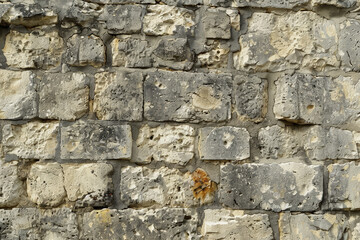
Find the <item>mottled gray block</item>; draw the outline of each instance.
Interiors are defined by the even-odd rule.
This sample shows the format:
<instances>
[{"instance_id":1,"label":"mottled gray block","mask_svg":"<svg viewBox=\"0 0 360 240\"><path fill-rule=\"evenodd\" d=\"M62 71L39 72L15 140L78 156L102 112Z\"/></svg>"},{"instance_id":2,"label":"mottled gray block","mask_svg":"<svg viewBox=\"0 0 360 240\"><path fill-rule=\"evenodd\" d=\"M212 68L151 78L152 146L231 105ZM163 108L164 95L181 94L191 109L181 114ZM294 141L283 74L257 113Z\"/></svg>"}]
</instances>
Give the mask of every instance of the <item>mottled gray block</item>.
<instances>
[{"instance_id":1,"label":"mottled gray block","mask_svg":"<svg viewBox=\"0 0 360 240\"><path fill-rule=\"evenodd\" d=\"M95 74L95 80L94 101L93 110L99 120L117 120L140 121L142 120L143 112L143 75L139 72L130 72L117 70L113 72L104 72Z\"/></svg>"},{"instance_id":2,"label":"mottled gray block","mask_svg":"<svg viewBox=\"0 0 360 240\"><path fill-rule=\"evenodd\" d=\"M132 140L131 127L128 125L121 125L117 124L111 125L105 122L93 121L83 122L85 121L79 121L68 126L61 126L61 159L89 159L93 160L116 159L131 159Z\"/></svg>"},{"instance_id":3,"label":"mottled gray block","mask_svg":"<svg viewBox=\"0 0 360 240\"><path fill-rule=\"evenodd\" d=\"M39 118L47 119L74 120L80 118L86 114L89 106L89 80L86 74L78 72L80 73L47 73L40 77L39 91Z\"/></svg>"},{"instance_id":4,"label":"mottled gray block","mask_svg":"<svg viewBox=\"0 0 360 240\"><path fill-rule=\"evenodd\" d=\"M313 211L319 208L323 195L323 170L321 165L307 165L299 163L283 163L281 164L246 164L238 165L228 164L220 167L220 183L219 198L221 203L228 207L236 209L256 209L271 210L277 212L286 210L295 211Z\"/></svg>"},{"instance_id":5,"label":"mottled gray block","mask_svg":"<svg viewBox=\"0 0 360 240\"><path fill-rule=\"evenodd\" d=\"M203 30L206 38L230 39L231 37L231 30L230 19L226 12L221 10L215 9L209 9L203 14L201 22L203 26Z\"/></svg>"},{"instance_id":6,"label":"mottled gray block","mask_svg":"<svg viewBox=\"0 0 360 240\"><path fill-rule=\"evenodd\" d=\"M163 0L164 3L168 5L179 6L194 6L203 4L203 0Z\"/></svg>"},{"instance_id":7,"label":"mottled gray block","mask_svg":"<svg viewBox=\"0 0 360 240\"><path fill-rule=\"evenodd\" d=\"M354 6L357 2L357 0L313 0L311 1L312 5L319 6L321 7L321 5L329 5L341 8L349 8Z\"/></svg>"},{"instance_id":8,"label":"mottled gray block","mask_svg":"<svg viewBox=\"0 0 360 240\"><path fill-rule=\"evenodd\" d=\"M85 213L82 224L81 229L80 239L83 240L87 239L92 240L125 239L139 240L142 239L172 239L176 240L185 239L200 239L197 233L198 217L197 212L191 209L175 208L163 208L161 209L127 209L123 210L107 209L93 211L89 213Z\"/></svg>"},{"instance_id":9,"label":"mottled gray block","mask_svg":"<svg viewBox=\"0 0 360 240\"><path fill-rule=\"evenodd\" d=\"M210 122L218 122L230 119L231 103L231 83L232 77L228 74L208 74L198 73L176 72L157 71L148 74L145 80L144 91L144 114L146 119L157 121L173 121L182 122L186 121L197 122L203 121Z\"/></svg>"},{"instance_id":10,"label":"mottled gray block","mask_svg":"<svg viewBox=\"0 0 360 240\"><path fill-rule=\"evenodd\" d=\"M268 85L267 80L258 77L253 75L238 75L234 77L234 91L235 91L233 96L234 110L240 120L248 120L256 122L261 122L264 118L267 112L267 108L268 94L267 95Z\"/></svg>"},{"instance_id":11,"label":"mottled gray block","mask_svg":"<svg viewBox=\"0 0 360 240\"><path fill-rule=\"evenodd\" d=\"M199 138L199 152L201 160L242 160L246 159L250 157L250 137L249 133L245 128L241 128L228 126L222 127L206 127L200 129Z\"/></svg>"},{"instance_id":12,"label":"mottled gray block","mask_svg":"<svg viewBox=\"0 0 360 240\"><path fill-rule=\"evenodd\" d=\"M285 1L283 0L250 0L252 1L246 0L234 0L232 5L238 7L248 7L273 8L277 8L290 9L304 5L310 1L311 0L289 0Z\"/></svg>"},{"instance_id":13,"label":"mottled gray block","mask_svg":"<svg viewBox=\"0 0 360 240\"><path fill-rule=\"evenodd\" d=\"M359 32L360 34L360 25L359 21L355 20L348 20L343 22L340 26L339 43L339 54L341 58L342 68L346 71L360 71L360 60L358 57L360 54L360 43L358 37Z\"/></svg>"},{"instance_id":14,"label":"mottled gray block","mask_svg":"<svg viewBox=\"0 0 360 240\"><path fill-rule=\"evenodd\" d=\"M86 0L89 2L104 4L154 4L157 2L154 0Z\"/></svg>"},{"instance_id":15,"label":"mottled gray block","mask_svg":"<svg viewBox=\"0 0 360 240\"><path fill-rule=\"evenodd\" d=\"M23 187L23 183L20 179L17 168L16 163L5 163L1 162L0 165L0 207L13 207L17 205L19 203L25 192Z\"/></svg>"}]
</instances>

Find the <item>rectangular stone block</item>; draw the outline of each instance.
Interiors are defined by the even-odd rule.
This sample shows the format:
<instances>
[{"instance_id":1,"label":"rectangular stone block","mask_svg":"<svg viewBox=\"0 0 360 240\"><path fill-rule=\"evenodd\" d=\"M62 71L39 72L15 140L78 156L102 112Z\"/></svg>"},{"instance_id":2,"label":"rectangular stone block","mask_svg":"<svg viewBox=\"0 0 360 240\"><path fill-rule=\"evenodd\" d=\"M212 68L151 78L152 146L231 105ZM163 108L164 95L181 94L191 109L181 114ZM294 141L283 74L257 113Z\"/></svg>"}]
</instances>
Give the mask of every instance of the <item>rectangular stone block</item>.
<instances>
[{"instance_id":1,"label":"rectangular stone block","mask_svg":"<svg viewBox=\"0 0 360 240\"><path fill-rule=\"evenodd\" d=\"M138 121L142 121L143 109L143 77L142 73L136 72L129 72L118 70L111 72L104 72L95 74L95 85L93 110L96 114L97 118L101 120L117 120Z\"/></svg>"},{"instance_id":2,"label":"rectangular stone block","mask_svg":"<svg viewBox=\"0 0 360 240\"><path fill-rule=\"evenodd\" d=\"M36 87L33 73L29 71L19 72L18 71L0 70L0 94L1 98L0 107L0 119L30 119L35 117L37 113L36 92Z\"/></svg>"},{"instance_id":3,"label":"rectangular stone block","mask_svg":"<svg viewBox=\"0 0 360 240\"><path fill-rule=\"evenodd\" d=\"M39 117L46 119L75 120L82 117L87 113L89 106L89 80L86 74L78 72L79 73L47 73L40 77L39 98Z\"/></svg>"},{"instance_id":4,"label":"rectangular stone block","mask_svg":"<svg viewBox=\"0 0 360 240\"><path fill-rule=\"evenodd\" d=\"M360 53L360 46L357 37L355 37L360 30L360 25L359 21L355 20L346 20L340 24L339 45L339 53L341 60L342 65L342 69L346 71L360 71L360 60L357 58Z\"/></svg>"},{"instance_id":5,"label":"rectangular stone block","mask_svg":"<svg viewBox=\"0 0 360 240\"><path fill-rule=\"evenodd\" d=\"M18 174L17 164L15 163L5 163L1 162L0 165L0 207L4 208L7 207L13 207L17 205L23 197L23 195L25 192L23 187L23 183Z\"/></svg>"},{"instance_id":6,"label":"rectangular stone block","mask_svg":"<svg viewBox=\"0 0 360 240\"><path fill-rule=\"evenodd\" d=\"M2 131L3 135L2 140L3 148L3 152L5 159L10 160L21 158L22 159L53 159L55 156L55 152L57 145L57 139L59 123L57 122L49 122L45 123L37 122L30 122L25 124L19 125L14 125L8 124L4 126Z\"/></svg>"},{"instance_id":7,"label":"rectangular stone block","mask_svg":"<svg viewBox=\"0 0 360 240\"><path fill-rule=\"evenodd\" d=\"M106 122L94 121L79 121L69 125L61 127L61 159L89 159L94 160L117 159L131 159L132 143L132 138L131 127L128 125L111 124Z\"/></svg>"},{"instance_id":8,"label":"rectangular stone block","mask_svg":"<svg viewBox=\"0 0 360 240\"><path fill-rule=\"evenodd\" d=\"M144 114L146 119L156 121L171 121L182 122L186 121L197 122L203 121L210 122L217 122L229 120L231 116L231 83L232 79L230 75L226 74L208 74L198 73L176 72L157 71L148 74L145 80L144 89Z\"/></svg>"},{"instance_id":9,"label":"rectangular stone block","mask_svg":"<svg viewBox=\"0 0 360 240\"><path fill-rule=\"evenodd\" d=\"M221 203L228 207L235 209L260 209L278 212L286 210L295 211L313 211L319 208L323 195L323 173L322 166L318 165L308 165L291 162L293 163L271 164L246 164L238 165L228 164L220 167L220 180L219 199Z\"/></svg>"},{"instance_id":10,"label":"rectangular stone block","mask_svg":"<svg viewBox=\"0 0 360 240\"><path fill-rule=\"evenodd\" d=\"M248 132L245 128L241 128L228 126L222 127L206 127L200 129L199 138L199 155L202 160L242 160L246 159L250 157L250 136Z\"/></svg>"},{"instance_id":11,"label":"rectangular stone block","mask_svg":"<svg viewBox=\"0 0 360 240\"><path fill-rule=\"evenodd\" d=\"M204 240L228 239L245 240L274 240L273 234L268 215L264 214L260 214L246 215L243 211L237 210L213 209L206 209L201 232Z\"/></svg>"},{"instance_id":12,"label":"rectangular stone block","mask_svg":"<svg viewBox=\"0 0 360 240\"><path fill-rule=\"evenodd\" d=\"M202 17L201 22L205 36L206 38L211 39L230 39L231 37L231 31L230 18L226 13L225 11L217 9L218 8L209 8L209 9L205 11Z\"/></svg>"}]
</instances>

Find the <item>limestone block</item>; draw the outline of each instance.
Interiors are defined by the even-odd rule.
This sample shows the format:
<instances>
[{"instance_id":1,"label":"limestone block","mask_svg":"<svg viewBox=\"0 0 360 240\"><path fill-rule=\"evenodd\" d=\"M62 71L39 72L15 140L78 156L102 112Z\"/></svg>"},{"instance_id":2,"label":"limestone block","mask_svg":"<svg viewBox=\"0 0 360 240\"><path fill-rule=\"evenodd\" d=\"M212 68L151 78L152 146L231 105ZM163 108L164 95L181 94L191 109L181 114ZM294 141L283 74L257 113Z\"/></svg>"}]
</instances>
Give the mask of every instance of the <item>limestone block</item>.
<instances>
[{"instance_id":1,"label":"limestone block","mask_svg":"<svg viewBox=\"0 0 360 240\"><path fill-rule=\"evenodd\" d=\"M34 79L34 75L29 71L20 72L14 71L4 70L0 70L0 94L1 98L0 107L0 119L28 119L33 118L37 115L36 92L36 87Z\"/></svg>"},{"instance_id":2,"label":"limestone block","mask_svg":"<svg viewBox=\"0 0 360 240\"><path fill-rule=\"evenodd\" d=\"M103 12L103 8L100 4L92 3L88 1L80 0L63 0L60 5L57 0L50 0L54 6L54 8L57 8L59 12L63 14L62 18L70 22L74 22L84 27L92 27L92 23L97 23L99 17ZM47 2L46 6L49 4Z\"/></svg>"},{"instance_id":3,"label":"limestone block","mask_svg":"<svg viewBox=\"0 0 360 240\"><path fill-rule=\"evenodd\" d=\"M231 37L231 32L230 17L225 13L227 12L216 9L208 9L204 14L202 18L201 22L203 26L203 30L206 38L230 39Z\"/></svg>"},{"instance_id":4,"label":"limestone block","mask_svg":"<svg viewBox=\"0 0 360 240\"><path fill-rule=\"evenodd\" d=\"M117 159L131 159L132 141L131 127L128 125L122 125L116 124L110 125L105 122L93 121L80 121L61 128L61 159L89 159L94 160Z\"/></svg>"},{"instance_id":5,"label":"limestone block","mask_svg":"<svg viewBox=\"0 0 360 240\"><path fill-rule=\"evenodd\" d=\"M65 55L65 60L69 65L74 66L83 66L90 65L94 67L99 67L105 65L105 47L102 41L99 37L92 34L88 36L82 36L75 34L67 40L67 49Z\"/></svg>"},{"instance_id":6,"label":"limestone block","mask_svg":"<svg viewBox=\"0 0 360 240\"><path fill-rule=\"evenodd\" d=\"M187 125L174 126L168 125L162 125L158 127L150 127L146 125L140 128L136 144L138 152L137 158L133 161L141 163L149 163L153 161L170 163L182 165L186 165L194 157L195 131L193 128Z\"/></svg>"},{"instance_id":7,"label":"limestone block","mask_svg":"<svg viewBox=\"0 0 360 240\"><path fill-rule=\"evenodd\" d=\"M110 204L112 199L113 186L112 185L112 173L113 169L112 165L104 163L95 163L91 164L62 164L64 175L64 186L69 200L76 202L76 205L81 206L106 206Z\"/></svg>"},{"instance_id":8,"label":"limestone block","mask_svg":"<svg viewBox=\"0 0 360 240\"><path fill-rule=\"evenodd\" d=\"M342 68L346 71L360 71L360 60L357 58L360 53L360 45L358 40L357 35L360 30L360 23L356 20L348 20L340 23L339 46L339 54L341 58L342 64Z\"/></svg>"},{"instance_id":9,"label":"limestone block","mask_svg":"<svg viewBox=\"0 0 360 240\"><path fill-rule=\"evenodd\" d=\"M252 1L246 0L233 0L232 2L232 6L235 7L251 7L270 8L275 8L290 9L298 7L305 4L309 2L311 0L290 0L286 1L280 0L250 0Z\"/></svg>"},{"instance_id":10,"label":"limestone block","mask_svg":"<svg viewBox=\"0 0 360 240\"><path fill-rule=\"evenodd\" d=\"M212 209L206 209L201 232L204 240L228 239L247 240L274 240L273 234L268 215L264 214L258 214L248 215L243 213L245 212L238 210Z\"/></svg>"},{"instance_id":11,"label":"limestone block","mask_svg":"<svg viewBox=\"0 0 360 240\"><path fill-rule=\"evenodd\" d=\"M230 50L230 48L228 44L224 44L218 41L214 41L214 43L213 44L209 44L209 50L204 52L197 55L197 62L201 67L205 67L210 69L227 68L228 64L228 58Z\"/></svg>"},{"instance_id":12,"label":"limestone block","mask_svg":"<svg viewBox=\"0 0 360 240\"><path fill-rule=\"evenodd\" d=\"M192 6L201 5L203 4L203 0L163 0L163 1L166 5L177 6Z\"/></svg>"},{"instance_id":13,"label":"limestone block","mask_svg":"<svg viewBox=\"0 0 360 240\"><path fill-rule=\"evenodd\" d=\"M16 164L8 163L10 164L4 163L0 163L0 207L4 208L5 207L13 207L17 205L21 199L24 193L23 185L18 175L18 172Z\"/></svg>"},{"instance_id":14,"label":"limestone block","mask_svg":"<svg viewBox=\"0 0 360 240\"><path fill-rule=\"evenodd\" d=\"M66 192L64 188L64 176L62 168L60 164L56 163L50 163L46 164L40 163L36 163L31 166L27 181L27 192L30 200L42 207L47 206L53 207L57 206L63 202L66 196Z\"/></svg>"},{"instance_id":15,"label":"limestone block","mask_svg":"<svg viewBox=\"0 0 360 240\"><path fill-rule=\"evenodd\" d=\"M80 118L86 114L88 110L89 98L89 80L86 74L78 72L79 73L48 73L43 75L40 80L39 95L39 117L47 119L74 120Z\"/></svg>"},{"instance_id":16,"label":"limestone block","mask_svg":"<svg viewBox=\"0 0 360 240\"><path fill-rule=\"evenodd\" d=\"M3 136L2 140L4 157L10 159L14 158L33 159L51 159L55 157L55 152L57 144L58 126L58 122L49 122L45 123L37 122L30 122L25 124L19 125L14 125L8 124L3 127Z\"/></svg>"},{"instance_id":17,"label":"limestone block","mask_svg":"<svg viewBox=\"0 0 360 240\"><path fill-rule=\"evenodd\" d=\"M256 209L271 210L277 212L286 210L295 211L313 211L319 208L323 195L323 170L321 165L307 165L300 163L292 163L272 164L246 164L238 165L228 164L220 167L220 183L219 196L220 202L234 209Z\"/></svg>"},{"instance_id":18,"label":"limestone block","mask_svg":"<svg viewBox=\"0 0 360 240\"><path fill-rule=\"evenodd\" d=\"M357 0L311 0L311 4L314 6L320 6L321 8L321 5L329 5L341 8L349 8L354 6L357 2Z\"/></svg>"},{"instance_id":19,"label":"limestone block","mask_svg":"<svg viewBox=\"0 0 360 240\"><path fill-rule=\"evenodd\" d=\"M222 127L206 127L200 129L199 138L199 155L202 160L242 160L246 159L250 157L250 137L249 133L245 128L241 128L228 126Z\"/></svg>"},{"instance_id":20,"label":"limestone block","mask_svg":"<svg viewBox=\"0 0 360 240\"><path fill-rule=\"evenodd\" d=\"M160 5L149 5L147 8L147 12L143 19L143 30L145 34L158 36L161 35L172 35L179 32L186 31L184 32L190 31L191 33L195 24L194 19L195 19L194 12L190 10L183 8L179 8L174 6Z\"/></svg>"},{"instance_id":21,"label":"limestone block","mask_svg":"<svg viewBox=\"0 0 360 240\"><path fill-rule=\"evenodd\" d=\"M238 118L242 120L248 120L256 122L261 122L265 117L267 112L267 108L268 94L267 96L268 85L267 81L258 77L254 75L238 75L234 77L235 85L235 91L233 100L234 106L234 110Z\"/></svg>"},{"instance_id":22,"label":"limestone block","mask_svg":"<svg viewBox=\"0 0 360 240\"><path fill-rule=\"evenodd\" d=\"M175 208L164 208L160 209L127 209L123 210L107 209L93 211L84 214L81 230L80 240L91 239L105 240L110 239L181 239L199 239L197 232L198 216L195 210L191 209Z\"/></svg>"},{"instance_id":23,"label":"limestone block","mask_svg":"<svg viewBox=\"0 0 360 240\"><path fill-rule=\"evenodd\" d=\"M141 40L141 39L125 35L116 38L111 42L112 60L112 66L124 67L135 68L147 68L152 66L153 61L151 55L152 52L148 42L145 40Z\"/></svg>"},{"instance_id":24,"label":"limestone block","mask_svg":"<svg viewBox=\"0 0 360 240\"><path fill-rule=\"evenodd\" d=\"M5 45L3 49L3 52L9 66L16 68L41 68L46 69L59 66L61 61L61 57L63 52L63 41L56 31L45 31L40 28L38 29L34 29L29 33L24 33L13 30L6 36Z\"/></svg>"},{"instance_id":25,"label":"limestone block","mask_svg":"<svg viewBox=\"0 0 360 240\"><path fill-rule=\"evenodd\" d=\"M95 74L95 90L93 110L96 114L97 118L101 120L117 120L140 121L142 120L143 110L143 77L142 73L136 72L127 72L119 70L112 72L104 72Z\"/></svg>"},{"instance_id":26,"label":"limestone block","mask_svg":"<svg viewBox=\"0 0 360 240\"><path fill-rule=\"evenodd\" d=\"M230 119L231 115L231 75L225 74L208 74L198 73L176 72L157 71L148 74L145 80L144 89L144 114L146 119L157 121L173 121L182 122L186 121L197 122L203 121L210 122L218 122Z\"/></svg>"}]
</instances>

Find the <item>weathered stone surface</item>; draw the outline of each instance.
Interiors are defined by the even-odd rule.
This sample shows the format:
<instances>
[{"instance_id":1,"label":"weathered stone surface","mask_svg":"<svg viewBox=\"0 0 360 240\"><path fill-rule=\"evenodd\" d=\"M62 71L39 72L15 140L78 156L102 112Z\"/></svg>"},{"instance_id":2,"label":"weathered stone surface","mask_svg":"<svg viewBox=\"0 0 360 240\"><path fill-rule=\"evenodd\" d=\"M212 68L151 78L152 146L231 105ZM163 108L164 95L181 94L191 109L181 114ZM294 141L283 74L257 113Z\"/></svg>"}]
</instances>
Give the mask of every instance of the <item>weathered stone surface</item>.
<instances>
[{"instance_id":1,"label":"weathered stone surface","mask_svg":"<svg viewBox=\"0 0 360 240\"><path fill-rule=\"evenodd\" d=\"M177 6L194 6L203 4L203 0L164 0L161 2L163 2L168 5Z\"/></svg>"},{"instance_id":2,"label":"weathered stone surface","mask_svg":"<svg viewBox=\"0 0 360 240\"><path fill-rule=\"evenodd\" d=\"M108 209L93 211L89 213L85 213L83 220L82 231L80 237L81 240L90 239L106 240L109 239L132 239L136 240L141 239L172 239L176 240L185 239L199 239L197 232L198 217L196 211L191 209L175 208L163 208L161 209L142 209L138 210L132 209L118 210L112 209Z\"/></svg>"},{"instance_id":3,"label":"weathered stone surface","mask_svg":"<svg viewBox=\"0 0 360 240\"><path fill-rule=\"evenodd\" d=\"M212 209L206 209L202 227L202 236L204 240L228 239L247 240L274 240L273 234L268 215L264 214L260 214L248 215L243 213L245 212L238 210Z\"/></svg>"},{"instance_id":4,"label":"weathered stone surface","mask_svg":"<svg viewBox=\"0 0 360 240\"><path fill-rule=\"evenodd\" d=\"M3 148L3 152L6 159L20 158L29 159L50 159L54 158L57 144L58 126L60 125L56 122L49 122L45 123L37 122L30 122L30 123L19 125L14 125L8 124L3 127L3 136L2 140Z\"/></svg>"},{"instance_id":5,"label":"weathered stone surface","mask_svg":"<svg viewBox=\"0 0 360 240\"><path fill-rule=\"evenodd\" d=\"M212 74L194 73L176 72L156 71L148 74L145 80L144 89L144 115L148 120L161 121L175 121L180 122L189 121L194 122L205 121L209 122L211 121L216 122L228 120L231 116L230 112L231 86L231 76L227 74Z\"/></svg>"},{"instance_id":6,"label":"weathered stone surface","mask_svg":"<svg viewBox=\"0 0 360 240\"><path fill-rule=\"evenodd\" d=\"M125 35L116 38L111 42L112 60L112 66L124 67L135 68L147 68L152 66L153 61L151 56L152 52L148 42L145 40L141 40L141 39Z\"/></svg>"},{"instance_id":7,"label":"weathered stone surface","mask_svg":"<svg viewBox=\"0 0 360 240\"><path fill-rule=\"evenodd\" d=\"M329 5L341 8L349 8L354 6L357 2L357 0L311 0L312 5L317 6L325 5Z\"/></svg>"},{"instance_id":8,"label":"weathered stone surface","mask_svg":"<svg viewBox=\"0 0 360 240\"><path fill-rule=\"evenodd\" d=\"M35 29L28 33L22 33L15 30L11 30L9 34L6 36L5 45L3 49L3 52L9 66L16 68L45 68L45 69L59 66L61 61L61 57L63 50L63 41L56 31L45 32L44 30L40 29Z\"/></svg>"},{"instance_id":9,"label":"weathered stone surface","mask_svg":"<svg viewBox=\"0 0 360 240\"><path fill-rule=\"evenodd\" d=\"M230 17L225 13L227 12L216 9L208 9L204 14L201 21L202 21L203 28L205 35L206 39L207 38L231 39L231 32Z\"/></svg>"},{"instance_id":10,"label":"weathered stone surface","mask_svg":"<svg viewBox=\"0 0 360 240\"><path fill-rule=\"evenodd\" d=\"M95 74L95 80L94 111L98 119L103 120L117 120L140 121L142 120L143 110L143 77L142 73L136 72L127 72L118 70L113 72L104 72Z\"/></svg>"},{"instance_id":11,"label":"weathered stone surface","mask_svg":"<svg viewBox=\"0 0 360 240\"><path fill-rule=\"evenodd\" d=\"M280 239L285 240L303 240L307 239L318 240L329 239L336 240L347 239L348 233L348 226L346 216L343 214L332 214L326 213L323 215L317 215L313 214L309 215L301 214L293 215L288 212L280 213L279 226L280 235Z\"/></svg>"},{"instance_id":12,"label":"weathered stone surface","mask_svg":"<svg viewBox=\"0 0 360 240\"><path fill-rule=\"evenodd\" d=\"M74 22L84 27L92 27L92 24L97 23L98 18L103 12L103 8L100 4L92 3L87 1L81 0L63 0L59 5L59 2L55 0L50 0L44 5L48 6L49 2L53 4L53 8L57 8L59 16L66 21L70 22L70 23Z\"/></svg>"},{"instance_id":13,"label":"weathered stone surface","mask_svg":"<svg viewBox=\"0 0 360 240\"><path fill-rule=\"evenodd\" d=\"M253 75L245 76L247 75L238 75L234 77L235 85L235 90L233 100L235 113L236 113L238 118L242 120L248 120L256 122L261 122L266 115L267 111L267 100L268 102L267 88L268 84L266 80Z\"/></svg>"},{"instance_id":14,"label":"weathered stone surface","mask_svg":"<svg viewBox=\"0 0 360 240\"><path fill-rule=\"evenodd\" d=\"M65 74L61 73L45 74L41 77L39 91L39 117L47 119L74 120L80 118L87 113L89 101L89 80L85 73L67 73Z\"/></svg>"},{"instance_id":15,"label":"weathered stone surface","mask_svg":"<svg viewBox=\"0 0 360 240\"><path fill-rule=\"evenodd\" d=\"M281 164L248 164L236 165L228 164L220 167L220 183L219 198L221 203L225 204L225 206L237 209L258 209L271 210L277 212L286 210L295 211L312 211L317 210L322 199L323 193L323 171L321 165L307 165L300 163L283 163Z\"/></svg>"},{"instance_id":16,"label":"weathered stone surface","mask_svg":"<svg viewBox=\"0 0 360 240\"><path fill-rule=\"evenodd\" d=\"M5 70L0 70L0 94L1 98L0 105L0 119L27 119L34 118L37 113L36 94L35 83L33 74L29 71L20 72Z\"/></svg>"},{"instance_id":17,"label":"weathered stone surface","mask_svg":"<svg viewBox=\"0 0 360 240\"><path fill-rule=\"evenodd\" d=\"M140 163L149 163L153 161L172 163L181 165L185 165L194 157L195 131L193 128L187 125L174 126L168 125L164 125L152 128L147 125L140 128L138 137L136 143L138 154L136 159L132 160Z\"/></svg>"},{"instance_id":18,"label":"weathered stone surface","mask_svg":"<svg viewBox=\"0 0 360 240\"><path fill-rule=\"evenodd\" d=\"M228 126L222 127L206 127L200 129L199 137L199 152L201 160L242 160L246 159L250 157L250 136L248 132L245 128L241 128Z\"/></svg>"},{"instance_id":19,"label":"weathered stone surface","mask_svg":"<svg viewBox=\"0 0 360 240\"><path fill-rule=\"evenodd\" d=\"M156 3L155 0L87 0L87 1L95 3L108 4L154 4Z\"/></svg>"},{"instance_id":20,"label":"weathered stone surface","mask_svg":"<svg viewBox=\"0 0 360 240\"><path fill-rule=\"evenodd\" d=\"M269 8L267 7L276 8L291 9L305 4L309 2L309 0L290 0L286 1L280 0L233 0L232 2L232 6L237 7L256 7Z\"/></svg>"},{"instance_id":21,"label":"weathered stone surface","mask_svg":"<svg viewBox=\"0 0 360 240\"><path fill-rule=\"evenodd\" d=\"M239 41L241 48L240 52L234 53L234 65L238 70L253 71L281 71L287 69L296 69L300 67L318 71L323 71L327 69L335 68L339 66L339 61L337 58L337 47L338 35L335 22L321 17L315 13L307 11L300 11L296 12L292 12L282 15L276 15L272 13L254 13L249 21L247 34L241 36Z\"/></svg>"},{"instance_id":22,"label":"weathered stone surface","mask_svg":"<svg viewBox=\"0 0 360 240\"><path fill-rule=\"evenodd\" d=\"M65 55L65 60L69 65L76 66L83 66L90 65L95 67L99 67L105 64L105 47L102 41L99 37L92 34L88 36L81 36L76 34L68 39L67 44L67 49Z\"/></svg>"},{"instance_id":23,"label":"weathered stone surface","mask_svg":"<svg viewBox=\"0 0 360 240\"><path fill-rule=\"evenodd\" d=\"M0 207L13 207L17 205L21 199L22 196L24 192L23 186L21 181L18 175L18 172L16 164L6 163L0 163Z\"/></svg>"},{"instance_id":24,"label":"weathered stone surface","mask_svg":"<svg viewBox=\"0 0 360 240\"><path fill-rule=\"evenodd\" d=\"M111 125L105 122L93 121L79 121L68 126L62 126L61 131L61 158L66 159L92 159L96 160L113 159L131 159L132 140L131 127L128 125L121 125L117 124Z\"/></svg>"},{"instance_id":25,"label":"weathered stone surface","mask_svg":"<svg viewBox=\"0 0 360 240\"><path fill-rule=\"evenodd\" d=\"M355 20L348 20L340 24L339 45L339 54L341 58L342 68L346 71L360 71L360 60L357 58L360 53L360 44L356 36L360 31L360 25L359 21Z\"/></svg>"},{"instance_id":26,"label":"weathered stone surface","mask_svg":"<svg viewBox=\"0 0 360 240\"><path fill-rule=\"evenodd\" d=\"M215 43L209 44L209 50L204 52L197 55L198 65L211 69L223 68L227 68L228 64L228 58L230 50L230 48L228 44L224 44L218 41L213 42Z\"/></svg>"},{"instance_id":27,"label":"weathered stone surface","mask_svg":"<svg viewBox=\"0 0 360 240\"><path fill-rule=\"evenodd\" d=\"M147 7L147 12L143 19L143 30L145 34L150 35L172 35L178 33L192 31L192 29L195 24L194 20L195 16L193 11L184 8L180 8L172 6L162 5L151 5Z\"/></svg>"},{"instance_id":28,"label":"weathered stone surface","mask_svg":"<svg viewBox=\"0 0 360 240\"><path fill-rule=\"evenodd\" d=\"M31 166L27 181L27 192L30 200L37 204L41 206L49 206L53 207L59 205L64 201L66 196L66 192L64 188L64 176L62 168L60 164L56 163L50 163L46 164L40 163L36 163Z\"/></svg>"},{"instance_id":29,"label":"weathered stone surface","mask_svg":"<svg viewBox=\"0 0 360 240\"><path fill-rule=\"evenodd\" d=\"M92 164L62 164L64 175L64 186L69 200L76 202L76 205L81 206L106 206L110 204L112 199L113 186L112 185L112 174L113 168L110 164L102 163L96 163Z\"/></svg>"}]
</instances>

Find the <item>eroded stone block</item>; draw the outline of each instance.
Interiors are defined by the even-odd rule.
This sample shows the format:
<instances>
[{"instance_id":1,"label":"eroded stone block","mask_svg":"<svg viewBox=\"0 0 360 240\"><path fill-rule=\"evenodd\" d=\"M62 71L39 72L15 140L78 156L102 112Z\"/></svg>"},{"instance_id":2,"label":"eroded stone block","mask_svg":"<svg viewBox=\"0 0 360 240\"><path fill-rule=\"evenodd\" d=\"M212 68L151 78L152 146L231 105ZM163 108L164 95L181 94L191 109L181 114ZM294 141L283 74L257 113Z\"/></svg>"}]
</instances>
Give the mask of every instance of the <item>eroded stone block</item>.
<instances>
[{"instance_id":1,"label":"eroded stone block","mask_svg":"<svg viewBox=\"0 0 360 240\"><path fill-rule=\"evenodd\" d=\"M280 0L250 0L252 1L246 0L233 0L232 2L232 6L237 7L252 7L269 8L267 7L274 8L290 9L295 8L304 5L310 1L311 0L290 0L286 1Z\"/></svg>"},{"instance_id":2,"label":"eroded stone block","mask_svg":"<svg viewBox=\"0 0 360 240\"><path fill-rule=\"evenodd\" d=\"M357 2L357 0L311 0L311 3L312 5L321 7L321 5L329 5L341 8L349 8L354 6Z\"/></svg>"},{"instance_id":3,"label":"eroded stone block","mask_svg":"<svg viewBox=\"0 0 360 240\"><path fill-rule=\"evenodd\" d=\"M231 39L231 32L230 17L225 13L227 12L216 9L208 9L204 14L204 15L202 19L203 28L205 35L206 39L207 38Z\"/></svg>"},{"instance_id":4,"label":"eroded stone block","mask_svg":"<svg viewBox=\"0 0 360 240\"><path fill-rule=\"evenodd\" d=\"M203 4L203 0L163 0L164 3L168 5L177 6L194 6Z\"/></svg>"},{"instance_id":5,"label":"eroded stone block","mask_svg":"<svg viewBox=\"0 0 360 240\"><path fill-rule=\"evenodd\" d=\"M339 54L341 58L342 64L342 68L346 71L360 71L360 60L357 58L360 53L360 43L358 40L357 35L360 31L360 23L356 20L347 20L340 24L339 45Z\"/></svg>"},{"instance_id":6,"label":"eroded stone block","mask_svg":"<svg viewBox=\"0 0 360 240\"><path fill-rule=\"evenodd\" d=\"M14 164L0 163L0 207L13 207L17 205L20 201L24 193L23 184L18 175L18 171L17 168L16 163Z\"/></svg>"},{"instance_id":7,"label":"eroded stone block","mask_svg":"<svg viewBox=\"0 0 360 240\"><path fill-rule=\"evenodd\" d=\"M197 62L201 67L205 67L210 69L227 68L228 64L228 58L230 50L230 46L221 42L217 41L213 41L215 42L208 45L209 50L204 52L197 55Z\"/></svg>"}]
</instances>

